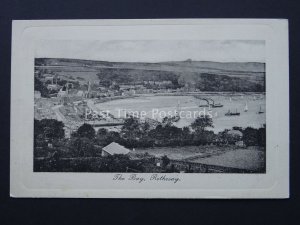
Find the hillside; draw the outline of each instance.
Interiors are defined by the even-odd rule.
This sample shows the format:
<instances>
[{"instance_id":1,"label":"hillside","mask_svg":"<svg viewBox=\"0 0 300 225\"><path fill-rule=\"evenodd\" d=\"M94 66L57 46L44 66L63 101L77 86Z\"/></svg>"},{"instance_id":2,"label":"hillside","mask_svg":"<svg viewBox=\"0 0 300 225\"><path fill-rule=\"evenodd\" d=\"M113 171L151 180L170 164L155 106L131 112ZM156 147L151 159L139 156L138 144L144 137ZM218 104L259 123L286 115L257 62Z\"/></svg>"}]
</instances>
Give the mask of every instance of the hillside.
<instances>
[{"instance_id":1,"label":"hillside","mask_svg":"<svg viewBox=\"0 0 300 225\"><path fill-rule=\"evenodd\" d=\"M185 85L192 86L204 91L265 91L264 83L265 77L265 64L256 62L236 63L227 63L200 61L193 61L189 60L183 61L175 61L155 63L127 62L112 62L74 59L44 58L36 58L35 63L36 69L49 73L54 73L63 76L70 76L76 79L80 78L87 80L99 80L107 79L115 81L119 83L130 83L144 81L155 81L170 80L174 83L178 83L183 86Z\"/></svg>"}]
</instances>

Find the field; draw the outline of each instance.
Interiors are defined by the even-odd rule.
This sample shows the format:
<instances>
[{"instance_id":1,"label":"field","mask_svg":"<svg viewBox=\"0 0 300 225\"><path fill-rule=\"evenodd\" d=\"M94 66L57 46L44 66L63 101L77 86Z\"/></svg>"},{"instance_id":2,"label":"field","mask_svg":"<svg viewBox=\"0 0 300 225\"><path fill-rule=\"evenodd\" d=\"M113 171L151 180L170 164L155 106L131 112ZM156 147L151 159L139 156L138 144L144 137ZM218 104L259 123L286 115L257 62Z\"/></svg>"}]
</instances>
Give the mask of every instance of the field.
<instances>
[{"instance_id":1,"label":"field","mask_svg":"<svg viewBox=\"0 0 300 225\"><path fill-rule=\"evenodd\" d=\"M165 155L169 158L175 160L185 160L191 162L195 162L210 165L214 165L228 167L243 169L256 170L260 170L264 168L265 160L265 152L257 147L249 147L245 149L234 146L219 147L217 146L189 146L185 147L164 147L158 148L136 149L136 154L141 154L148 153L157 157L160 157Z\"/></svg>"},{"instance_id":2,"label":"field","mask_svg":"<svg viewBox=\"0 0 300 225\"><path fill-rule=\"evenodd\" d=\"M199 159L191 160L192 162L196 162L210 165L214 165L228 167L232 167L236 168L243 169L255 170L264 168L265 162L265 153L266 152L255 149L238 149L240 150L229 151L223 154L211 157Z\"/></svg>"},{"instance_id":3,"label":"field","mask_svg":"<svg viewBox=\"0 0 300 225\"><path fill-rule=\"evenodd\" d=\"M66 59L36 58L35 65L37 70L51 72L61 76L65 76L72 80L79 80L83 82L92 81L98 81L102 79L106 80L108 79L117 83L122 83L133 84L137 82L152 81L171 81L175 84L187 85L191 84L202 91L234 91L261 92L265 90L264 84L265 72L265 63L223 63L200 61L179 61L154 63L110 62L86 60Z\"/></svg>"},{"instance_id":4,"label":"field","mask_svg":"<svg viewBox=\"0 0 300 225\"><path fill-rule=\"evenodd\" d=\"M191 157L197 156L202 157L207 157L211 155L218 155L223 153L234 149L235 150L239 148L235 146L222 147L214 146L186 146L184 147L166 147L144 148L140 148L136 149L136 154L143 154L147 152L148 153L157 157L160 157L165 155L169 157L168 158L176 160L182 160L187 159Z\"/></svg>"}]
</instances>

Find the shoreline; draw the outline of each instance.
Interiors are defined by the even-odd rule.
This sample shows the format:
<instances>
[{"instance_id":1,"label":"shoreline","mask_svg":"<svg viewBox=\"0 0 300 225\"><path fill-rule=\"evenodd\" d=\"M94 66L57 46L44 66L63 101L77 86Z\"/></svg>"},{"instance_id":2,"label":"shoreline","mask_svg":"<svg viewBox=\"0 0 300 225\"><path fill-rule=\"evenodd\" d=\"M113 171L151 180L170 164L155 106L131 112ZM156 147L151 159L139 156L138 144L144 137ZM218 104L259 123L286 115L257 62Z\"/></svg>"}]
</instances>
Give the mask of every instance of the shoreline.
<instances>
[{"instance_id":1,"label":"shoreline","mask_svg":"<svg viewBox=\"0 0 300 225\"><path fill-rule=\"evenodd\" d=\"M107 102L111 101L127 99L143 97L147 97L164 96L184 96L211 95L228 96L255 95L266 95L266 92L185 92L181 93L157 93L141 94L137 94L130 96L118 96L105 98L99 99L90 99L93 100L94 104L98 104Z\"/></svg>"}]
</instances>

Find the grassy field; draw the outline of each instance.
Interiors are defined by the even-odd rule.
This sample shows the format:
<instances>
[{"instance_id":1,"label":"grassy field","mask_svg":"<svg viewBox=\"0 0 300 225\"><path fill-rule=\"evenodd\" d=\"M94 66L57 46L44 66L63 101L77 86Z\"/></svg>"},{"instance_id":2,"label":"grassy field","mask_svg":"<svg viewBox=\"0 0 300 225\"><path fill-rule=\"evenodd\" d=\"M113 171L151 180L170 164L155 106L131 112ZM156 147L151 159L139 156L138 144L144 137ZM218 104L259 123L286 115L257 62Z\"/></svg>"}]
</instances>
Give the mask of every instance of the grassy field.
<instances>
[{"instance_id":1,"label":"grassy field","mask_svg":"<svg viewBox=\"0 0 300 225\"><path fill-rule=\"evenodd\" d=\"M216 165L220 166L254 170L263 169L265 166L265 152L258 147L249 147L246 149L233 146L220 147L216 146L188 146L184 147L164 147L156 148L136 149L136 154L141 154L148 153L157 157L160 157L165 155L169 158L175 160L186 160L192 162L196 162L211 165Z\"/></svg>"},{"instance_id":2,"label":"grassy field","mask_svg":"<svg viewBox=\"0 0 300 225\"><path fill-rule=\"evenodd\" d=\"M183 160L192 157L196 156L203 157L207 157L211 155L217 155L225 153L225 152L238 149L238 147L234 146L221 147L215 146L185 146L183 147L167 147L145 148L140 148L136 149L136 154L143 154L147 152L148 153L157 157L160 157L165 155L169 157L168 158L176 160Z\"/></svg>"},{"instance_id":3,"label":"grassy field","mask_svg":"<svg viewBox=\"0 0 300 225\"><path fill-rule=\"evenodd\" d=\"M193 162L197 162L205 164L222 166L227 167L232 167L242 169L247 169L252 170L263 169L265 166L265 152L253 149L238 149L240 150L229 151L223 154L210 157L206 158L198 159L193 160Z\"/></svg>"}]
</instances>

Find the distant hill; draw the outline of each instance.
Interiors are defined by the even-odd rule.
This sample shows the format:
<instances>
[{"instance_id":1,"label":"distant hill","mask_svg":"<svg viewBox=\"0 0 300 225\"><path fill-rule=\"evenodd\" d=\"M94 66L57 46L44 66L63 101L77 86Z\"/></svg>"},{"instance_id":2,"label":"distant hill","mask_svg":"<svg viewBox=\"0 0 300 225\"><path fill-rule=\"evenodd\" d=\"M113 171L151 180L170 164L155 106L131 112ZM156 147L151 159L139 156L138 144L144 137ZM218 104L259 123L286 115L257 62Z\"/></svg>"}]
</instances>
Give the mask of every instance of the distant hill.
<instances>
[{"instance_id":1,"label":"distant hill","mask_svg":"<svg viewBox=\"0 0 300 225\"><path fill-rule=\"evenodd\" d=\"M70 76L74 78L79 78L87 80L94 80L109 79L121 83L130 83L144 81L155 81L170 80L175 83L197 87L204 91L265 91L265 64L256 62L234 62L230 63L186 60L187 61L174 61L155 63L133 62L113 62L75 59L47 58L36 58L35 63L36 69L43 70L46 72L51 72L63 76Z\"/></svg>"}]
</instances>

